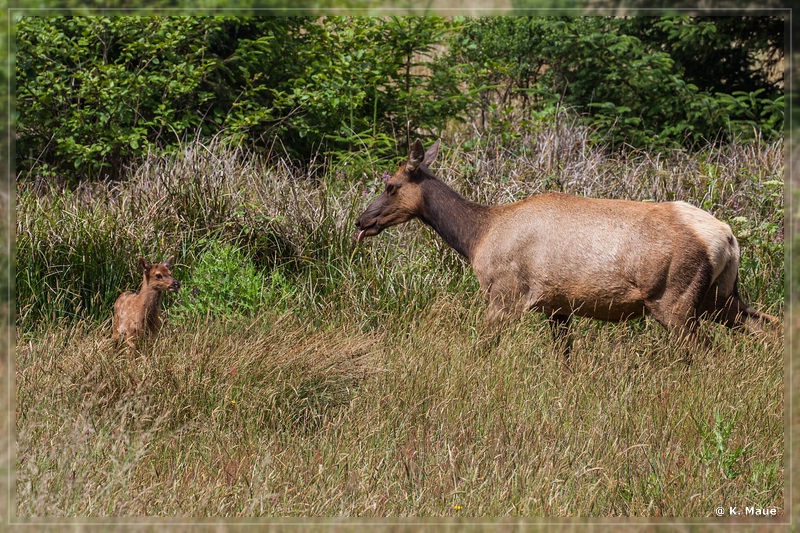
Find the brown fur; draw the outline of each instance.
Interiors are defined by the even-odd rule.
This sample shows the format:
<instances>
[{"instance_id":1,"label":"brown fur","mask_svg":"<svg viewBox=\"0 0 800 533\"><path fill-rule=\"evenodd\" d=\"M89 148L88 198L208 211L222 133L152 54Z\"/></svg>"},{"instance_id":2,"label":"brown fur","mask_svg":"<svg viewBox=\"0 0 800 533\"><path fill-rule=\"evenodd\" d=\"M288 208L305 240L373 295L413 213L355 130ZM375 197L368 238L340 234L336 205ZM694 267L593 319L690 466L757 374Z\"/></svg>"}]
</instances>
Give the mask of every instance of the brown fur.
<instances>
[{"instance_id":1,"label":"brown fur","mask_svg":"<svg viewBox=\"0 0 800 533\"><path fill-rule=\"evenodd\" d=\"M141 289L137 292L126 292L120 295L114 305L112 339L117 342L123 339L130 348L135 348L136 341L144 334L155 334L160 328L162 323L159 314L159 310L162 294L166 290L174 292L179 290L180 284L172 275L170 269L174 257L170 257L166 262L150 264L143 258L139 258L139 267L143 272L143 279Z\"/></svg>"},{"instance_id":2,"label":"brown fur","mask_svg":"<svg viewBox=\"0 0 800 533\"><path fill-rule=\"evenodd\" d=\"M751 319L777 321L774 317L757 312L740 300L736 286L740 248L729 226L707 213L684 202L646 203L621 200L595 199L556 193L541 194L506 205L486 206L466 200L438 179L427 168L437 155L439 142L425 152L420 141L416 141L407 160L387 182L385 190L356 221L359 243L365 237L376 235L386 228L418 217L468 260L489 300L488 321L496 331L505 321L532 309L545 312L553 321L556 332L564 333L573 314L612 322L649 315L681 337L694 338L698 319L703 316L734 328Z\"/></svg>"}]
</instances>

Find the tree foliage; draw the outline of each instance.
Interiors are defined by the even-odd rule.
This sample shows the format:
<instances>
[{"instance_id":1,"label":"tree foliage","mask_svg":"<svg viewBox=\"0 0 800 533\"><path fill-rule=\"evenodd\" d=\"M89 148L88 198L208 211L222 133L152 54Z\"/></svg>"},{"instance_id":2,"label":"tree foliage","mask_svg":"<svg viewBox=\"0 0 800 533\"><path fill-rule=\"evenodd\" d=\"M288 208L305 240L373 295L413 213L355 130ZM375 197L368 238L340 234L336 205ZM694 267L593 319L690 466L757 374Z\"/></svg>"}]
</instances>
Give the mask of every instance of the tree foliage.
<instances>
[{"instance_id":1,"label":"tree foliage","mask_svg":"<svg viewBox=\"0 0 800 533\"><path fill-rule=\"evenodd\" d=\"M60 172L91 178L108 174L115 177L125 162L152 149L168 149L193 136L210 136L225 128L237 133L242 127L253 127L274 117L268 102L257 108L242 95L257 95L265 83L280 83L287 78L286 66L279 60L295 41L291 37L306 21L292 18L261 19L222 17L66 17L62 18L24 18L19 24L16 62L18 119L17 160L23 170L38 161Z\"/></svg>"},{"instance_id":2,"label":"tree foliage","mask_svg":"<svg viewBox=\"0 0 800 533\"><path fill-rule=\"evenodd\" d=\"M522 110L527 119L546 120L562 107L574 110L594 129L597 142L653 147L692 146L712 140L780 135L783 127L782 77L773 75L783 56L783 20L778 17L493 17L489 18L393 17L124 17L25 17L18 22L16 66L17 115L17 167L20 175L55 176L74 181L120 176L126 164L150 151L173 151L191 138L230 137L265 151L276 148L304 161L320 151L335 154L366 148L376 155L394 153L416 135L437 134L451 121L478 118L479 127L501 127L509 109Z\"/></svg>"},{"instance_id":3,"label":"tree foliage","mask_svg":"<svg viewBox=\"0 0 800 533\"><path fill-rule=\"evenodd\" d=\"M696 143L762 134L769 136L780 135L783 127L782 73L774 74L783 56L783 20L778 17L703 18L677 17L500 17L469 20L451 50L455 61L463 62L487 87L479 103L484 116L488 107L505 106L520 100L524 108L540 111L565 106L576 109L604 140L643 146L690 146Z\"/></svg>"}]
</instances>

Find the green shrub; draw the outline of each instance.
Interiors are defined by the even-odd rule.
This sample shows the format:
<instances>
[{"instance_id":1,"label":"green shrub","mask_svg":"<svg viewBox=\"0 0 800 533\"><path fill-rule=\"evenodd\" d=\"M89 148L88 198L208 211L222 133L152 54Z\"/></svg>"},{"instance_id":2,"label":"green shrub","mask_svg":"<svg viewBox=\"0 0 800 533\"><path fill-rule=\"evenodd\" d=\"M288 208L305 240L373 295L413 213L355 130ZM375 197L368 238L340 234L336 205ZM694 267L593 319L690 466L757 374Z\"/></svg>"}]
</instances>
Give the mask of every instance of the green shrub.
<instances>
[{"instance_id":1,"label":"green shrub","mask_svg":"<svg viewBox=\"0 0 800 533\"><path fill-rule=\"evenodd\" d=\"M319 154L335 165L364 149L379 159L404 150L415 136L437 136L451 124L476 118L475 124L502 136L513 130L508 121L521 120L535 128L570 108L592 131L592 141L619 147L699 147L708 142L779 137L784 123L783 86L776 69L783 57L783 23L781 17L630 17L488 17L484 18L400 17L121 17L22 17L16 27L17 169L22 177L65 181L73 185L84 179L123 178L126 167L147 153L178 152L194 138L204 142L220 135L278 158L287 156L313 167ZM509 112L521 108L521 118Z\"/></svg>"},{"instance_id":2,"label":"green shrub","mask_svg":"<svg viewBox=\"0 0 800 533\"><path fill-rule=\"evenodd\" d=\"M206 243L208 247L199 257L182 289L186 293L182 297L182 305L176 307L175 315L180 322L205 317L209 315L223 319L251 314L261 306L264 300L264 292L266 281L263 274L257 271L244 252L231 244L214 241Z\"/></svg>"},{"instance_id":3,"label":"green shrub","mask_svg":"<svg viewBox=\"0 0 800 533\"><path fill-rule=\"evenodd\" d=\"M307 162L320 152L348 152L355 146L367 146L383 154L394 152L415 129L441 128L448 119L459 114L470 98L456 70L436 61L434 51L454 25L440 17L399 18L207 17L122 17L24 17L17 24L17 168L22 176L64 180L74 184L83 179L122 178L125 167L150 151L177 151L192 138L206 140L220 134L280 156L291 156Z\"/></svg>"},{"instance_id":4,"label":"green shrub","mask_svg":"<svg viewBox=\"0 0 800 533\"><path fill-rule=\"evenodd\" d=\"M497 126L497 133L507 130L505 123L491 124L494 112L506 117L509 106L522 107L525 119L558 106L573 109L593 131L593 140L617 147L699 147L710 141L728 141L763 137L774 140L783 134L784 110L782 83L762 73L782 57L783 23L779 17L708 18L704 17L500 17L469 19L461 32L453 34L449 49L452 61L470 73L471 84L481 90L481 100L474 102L484 127Z\"/></svg>"}]
</instances>

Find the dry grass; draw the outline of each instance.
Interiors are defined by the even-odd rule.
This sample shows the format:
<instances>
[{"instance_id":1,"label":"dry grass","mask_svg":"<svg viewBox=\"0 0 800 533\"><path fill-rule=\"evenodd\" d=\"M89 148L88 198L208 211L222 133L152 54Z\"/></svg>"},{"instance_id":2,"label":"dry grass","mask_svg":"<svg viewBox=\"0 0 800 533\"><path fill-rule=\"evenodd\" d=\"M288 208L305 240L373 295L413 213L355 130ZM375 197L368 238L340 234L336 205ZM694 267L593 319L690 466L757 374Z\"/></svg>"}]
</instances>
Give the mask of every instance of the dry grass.
<instances>
[{"instance_id":1,"label":"dry grass","mask_svg":"<svg viewBox=\"0 0 800 533\"><path fill-rule=\"evenodd\" d=\"M12 396L13 386L6 390L5 385L13 383L13 378L11 373L13 356L13 331L10 316L8 303L3 303L0 307L0 380L2 392L0 396L0 445L0 485L4 490L0 491L4 495L0 502L0 517L7 521L13 511L9 506L14 500L5 496L13 494L12 474L15 466L13 462L14 452L14 441L12 412L13 406Z\"/></svg>"},{"instance_id":2,"label":"dry grass","mask_svg":"<svg viewBox=\"0 0 800 533\"><path fill-rule=\"evenodd\" d=\"M657 327L610 326L579 320L572 370L564 369L543 321L533 319L508 332L492 354L474 348L480 307L473 302L448 299L437 303L413 323L372 335L345 326L318 332L290 319L265 316L254 325L217 332L208 325L166 333L141 353L125 354L106 347L104 328L61 327L18 342L18 513L22 516L472 516L710 516L720 504L784 508L783 365L781 331L758 336L716 331L713 353L698 356L689 368L665 347L664 333ZM714 435L730 424L729 434L719 442Z\"/></svg>"},{"instance_id":3,"label":"dry grass","mask_svg":"<svg viewBox=\"0 0 800 533\"><path fill-rule=\"evenodd\" d=\"M268 317L269 321L227 331L214 325L203 325L180 335L168 332L136 353L114 347L109 342L106 328L60 327L18 344L20 475L19 497L41 511L34 516L60 515L85 516L164 514L157 509L173 509L166 514L228 514L223 506L213 510L193 500L201 486L214 487L213 494L244 481L239 458L250 457L265 434L316 431L330 413L350 404L359 384L382 371L375 338L350 330L317 331L285 318ZM27 463L24 450L50 451ZM65 470L48 468L67 457L69 466ZM127 494L139 494L132 501ZM36 391L49 391L42 397Z\"/></svg>"}]
</instances>

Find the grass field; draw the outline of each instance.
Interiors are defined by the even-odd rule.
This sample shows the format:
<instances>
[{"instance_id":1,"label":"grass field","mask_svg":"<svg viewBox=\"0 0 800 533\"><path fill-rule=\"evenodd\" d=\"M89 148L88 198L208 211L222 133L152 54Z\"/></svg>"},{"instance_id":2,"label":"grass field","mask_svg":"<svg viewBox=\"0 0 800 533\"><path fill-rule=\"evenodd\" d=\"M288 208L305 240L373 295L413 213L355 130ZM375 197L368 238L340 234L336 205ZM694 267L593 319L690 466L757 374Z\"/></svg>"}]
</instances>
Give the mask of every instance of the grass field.
<instances>
[{"instance_id":1,"label":"grass field","mask_svg":"<svg viewBox=\"0 0 800 533\"><path fill-rule=\"evenodd\" d=\"M468 266L429 230L416 223L387 231L362 246L353 245L354 220L378 190L381 172L395 169L397 161L355 160L320 176L285 165L269 165L235 147L192 145L182 155L144 160L125 182L64 191L41 183L20 184L17 191L16 514L21 517L189 516L194 517L713 517L717 507L773 509L785 520L784 340L782 327L751 335L703 325L713 343L687 367L663 328L648 320L615 325L580 319L574 323L575 344L569 368L554 347L546 321L534 314L507 330L494 348L478 343L486 305ZM437 173L468 197L484 202L503 202L551 189L599 197L691 201L732 224L742 246L741 291L746 300L765 312L783 314L783 145L755 144L667 156L636 152L614 156L590 145L580 129L564 125L519 136L511 147L486 140L468 148L456 132L446 138ZM118 293L140 283L133 265L140 253L160 260L174 252L181 293L167 298L163 333L133 354L110 346L110 307Z\"/></svg>"},{"instance_id":2,"label":"grass field","mask_svg":"<svg viewBox=\"0 0 800 533\"><path fill-rule=\"evenodd\" d=\"M216 324L170 331L142 354L125 355L101 348L106 331L99 328L59 328L18 344L19 513L23 515L110 516L170 515L193 516L447 516L458 514L473 516L708 516L719 504L783 508L784 405L782 339L778 334L763 338L717 333L714 352L696 360L690 368L673 358L661 330L581 324L571 372L563 368L543 323L531 320L505 337L494 353L475 353L472 326L479 318L474 306L443 299L411 325L365 335L356 325L317 329L291 319L265 316L251 330L239 326L222 333Z\"/></svg>"}]
</instances>

